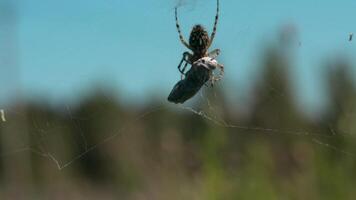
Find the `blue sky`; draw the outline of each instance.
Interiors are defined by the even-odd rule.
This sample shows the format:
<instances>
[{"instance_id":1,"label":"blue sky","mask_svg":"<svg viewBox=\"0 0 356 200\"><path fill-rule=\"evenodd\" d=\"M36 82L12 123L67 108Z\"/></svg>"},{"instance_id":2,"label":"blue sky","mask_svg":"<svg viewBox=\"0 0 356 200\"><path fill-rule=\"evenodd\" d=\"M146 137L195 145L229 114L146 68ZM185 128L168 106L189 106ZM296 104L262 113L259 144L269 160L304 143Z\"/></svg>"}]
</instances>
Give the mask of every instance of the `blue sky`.
<instances>
[{"instance_id":1,"label":"blue sky","mask_svg":"<svg viewBox=\"0 0 356 200\"><path fill-rule=\"evenodd\" d=\"M40 96L54 102L72 100L101 85L108 85L128 102L144 101L155 95L161 95L164 99L179 78L179 74L176 68L184 48L179 41L175 27L173 7L179 2L175 0L107 0L96 1L74 0L40 0L36 1L24 0L0 0L4 10L4 2L11 2L16 11L16 37L12 38L14 42L18 70L13 72L8 64L1 66L2 80L7 78L7 72L11 72L24 93L30 96ZM213 47L220 48L222 53L219 59L226 67L226 75L224 81L226 89L243 95L245 90L253 81L259 69L258 63L263 47L275 39L277 31L285 24L293 24L297 27L302 46L295 51L295 58L297 67L293 69L295 84L305 104L318 105L323 92L320 79L323 60L343 53L351 59L356 56L356 43L347 41L349 32L356 32L356 1L350 0L331 1L313 0L290 1L286 0L259 1L255 0L245 1L221 0L220 20L216 37ZM185 0L179 10L180 22L186 39L193 24L202 23L210 32L212 28L216 4L215 0ZM13 95L14 84L1 84L1 102ZM7 55L2 48L1 53Z\"/></svg>"}]
</instances>

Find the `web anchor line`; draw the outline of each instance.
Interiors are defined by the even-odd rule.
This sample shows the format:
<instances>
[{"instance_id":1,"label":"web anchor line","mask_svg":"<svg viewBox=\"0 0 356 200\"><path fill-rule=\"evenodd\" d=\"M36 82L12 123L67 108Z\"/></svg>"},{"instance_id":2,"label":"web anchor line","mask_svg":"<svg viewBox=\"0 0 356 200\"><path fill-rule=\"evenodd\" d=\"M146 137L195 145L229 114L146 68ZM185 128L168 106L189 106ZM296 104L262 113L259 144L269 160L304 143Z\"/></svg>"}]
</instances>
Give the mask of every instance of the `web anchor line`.
<instances>
[{"instance_id":1,"label":"web anchor line","mask_svg":"<svg viewBox=\"0 0 356 200\"><path fill-rule=\"evenodd\" d=\"M113 132L112 134L101 141L91 146L88 146L85 151L84 151L70 160L70 161L63 163L59 160L50 152L43 152L43 150L36 150L36 147L40 145L40 143L35 144L35 145L24 147L14 151L0 154L0 157L5 157L9 156L23 152L27 152L28 151L33 154L44 158L54 163L58 170L60 171L68 167L72 164L79 160L87 154L105 144L106 144L111 141L117 137L136 122L152 114L161 110L168 109L161 105L139 115L130 122L124 125L119 129Z\"/></svg>"},{"instance_id":2,"label":"web anchor line","mask_svg":"<svg viewBox=\"0 0 356 200\"><path fill-rule=\"evenodd\" d=\"M270 128L256 127L251 127L247 126L237 125L230 124L225 121L218 121L204 112L193 109L192 107L180 106L181 109L188 111L205 119L214 123L215 125L226 128L235 128L243 130L257 131L262 132L271 132L275 134L287 134L291 135L308 136L317 136L327 138L331 138L334 136L330 136L320 133L311 132L305 131L300 131L286 130ZM325 143L314 137L311 140L311 142L340 153L351 157L355 159L356 159L356 155L350 152L340 149L335 146Z\"/></svg>"},{"instance_id":3,"label":"web anchor line","mask_svg":"<svg viewBox=\"0 0 356 200\"><path fill-rule=\"evenodd\" d=\"M36 150L39 144L34 145L21 148L12 152L4 153L0 155L0 157L4 157L27 151L31 152L31 153L49 160L54 163L57 169L61 171L82 158L90 152L111 141L120 135L131 126L136 122L158 111L167 109L168 108L161 105L139 115L130 122L124 125L119 129L115 131L109 136L105 138L101 141L89 147L84 151L73 158L67 162L62 162L56 158L54 154L50 152L44 152L45 150L41 148L38 150ZM225 121L220 117L218 119L209 115L205 112L200 110L195 110L194 108L181 105L179 108L192 113L203 118L204 119L209 121L218 126L231 129L237 129L253 131L264 132L268 132L274 134L283 134L303 136L316 136L326 138L332 138L336 133L332 129L333 135L327 135L319 133L303 131L284 130L280 129L258 127L254 127L238 125L231 124ZM337 147L324 142L314 137L310 139L313 143L324 147L356 159L355 154L338 148ZM209 101L209 106L211 106L210 103Z\"/></svg>"}]
</instances>

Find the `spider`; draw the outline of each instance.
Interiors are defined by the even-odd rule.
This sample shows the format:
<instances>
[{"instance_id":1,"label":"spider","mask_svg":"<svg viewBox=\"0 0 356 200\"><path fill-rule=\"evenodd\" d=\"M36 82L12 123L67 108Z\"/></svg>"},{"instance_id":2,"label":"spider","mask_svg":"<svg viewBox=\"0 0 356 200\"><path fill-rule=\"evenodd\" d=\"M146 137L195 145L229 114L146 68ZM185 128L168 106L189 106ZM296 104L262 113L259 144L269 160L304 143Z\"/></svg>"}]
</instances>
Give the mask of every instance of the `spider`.
<instances>
[{"instance_id":1,"label":"spider","mask_svg":"<svg viewBox=\"0 0 356 200\"><path fill-rule=\"evenodd\" d=\"M217 24L219 15L219 0L217 0L217 7L214 25L212 33L209 39L208 33L202 25L198 24L194 26L190 34L189 41L189 45L185 40L181 32L179 22L178 23L177 6L175 9L175 17L176 25L180 40L184 46L185 46L193 52L193 55L187 51L183 53L183 56L178 66L178 70L180 71L181 75L181 80L186 75L185 71L188 64L192 65L194 67L193 63L200 59L204 57L208 57L215 58L219 55L220 51L218 48L208 53L208 50L212 43L216 33ZM185 63L183 69L181 69L182 65L185 60ZM219 69L223 72L223 67ZM223 65L218 65L221 66Z\"/></svg>"},{"instance_id":2,"label":"spider","mask_svg":"<svg viewBox=\"0 0 356 200\"><path fill-rule=\"evenodd\" d=\"M194 53L184 52L183 57L178 65L178 69L181 74L181 79L174 87L168 97L168 101L176 103L183 103L187 100L194 96L207 81L210 81L212 86L214 83L222 78L224 71L223 65L217 63L215 59L219 54L221 50L216 49L208 53L208 50L212 43L215 36L219 13L219 0L217 0L217 8L214 25L213 31L209 39L209 37L207 32L202 25L199 24L194 26L191 32L189 40L189 44L185 41L180 29L179 22L178 24L177 8L175 8L175 15L176 25L179 35L180 41L189 49ZM213 72L216 68L220 68L220 73L218 77L214 76ZM188 72L184 72L188 64L192 65ZM183 69L181 69L182 65L185 60L185 63Z\"/></svg>"}]
</instances>

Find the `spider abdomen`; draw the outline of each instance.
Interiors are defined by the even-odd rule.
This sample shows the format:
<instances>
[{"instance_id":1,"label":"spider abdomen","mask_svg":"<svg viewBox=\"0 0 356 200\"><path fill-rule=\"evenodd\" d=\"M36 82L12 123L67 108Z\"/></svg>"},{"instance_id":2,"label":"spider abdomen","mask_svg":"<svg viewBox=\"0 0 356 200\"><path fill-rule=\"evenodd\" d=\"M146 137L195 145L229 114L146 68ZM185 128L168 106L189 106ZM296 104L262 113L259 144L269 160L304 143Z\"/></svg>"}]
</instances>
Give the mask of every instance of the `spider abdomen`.
<instances>
[{"instance_id":1,"label":"spider abdomen","mask_svg":"<svg viewBox=\"0 0 356 200\"><path fill-rule=\"evenodd\" d=\"M209 36L207 31L205 30L203 26L198 24L194 26L191 32L189 40L189 44L194 54L197 54L201 56L201 57L205 56L204 54L206 53L208 46L210 42Z\"/></svg>"}]
</instances>

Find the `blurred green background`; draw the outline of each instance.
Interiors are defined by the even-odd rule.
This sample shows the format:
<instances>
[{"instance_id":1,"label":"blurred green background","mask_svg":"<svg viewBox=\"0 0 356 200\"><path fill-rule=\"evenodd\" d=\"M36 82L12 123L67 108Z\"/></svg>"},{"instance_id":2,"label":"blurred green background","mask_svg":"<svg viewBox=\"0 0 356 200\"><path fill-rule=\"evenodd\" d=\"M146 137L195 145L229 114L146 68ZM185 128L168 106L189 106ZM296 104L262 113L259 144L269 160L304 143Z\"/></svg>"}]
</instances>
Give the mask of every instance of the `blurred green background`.
<instances>
[{"instance_id":1,"label":"blurred green background","mask_svg":"<svg viewBox=\"0 0 356 200\"><path fill-rule=\"evenodd\" d=\"M263 63L263 75L256 85L251 105L248 109L234 106L229 107L224 99L225 94L218 88L207 88L195 97L197 101L190 107L186 107L163 104L161 99L152 100L144 105L135 107L125 106L118 98L110 97L110 90L98 90L75 106L54 107L42 102L15 102L6 109L6 122L0 122L1 146L1 199L352 199L356 193L355 186L356 167L355 112L356 91L350 80L348 72L350 65L342 61L337 61L325 76L329 82L329 108L317 118L312 118L299 111L293 95L286 70L290 65L276 48L267 48ZM188 109L193 109L201 115L195 114ZM60 171L57 167L64 167Z\"/></svg>"},{"instance_id":2,"label":"blurred green background","mask_svg":"<svg viewBox=\"0 0 356 200\"><path fill-rule=\"evenodd\" d=\"M0 119L0 199L125 199L130 200L205 199L261 199L265 200L286 199L321 200L354 199L356 195L356 127L355 123L356 107L356 90L353 72L356 64L343 52L325 57L317 67L324 69L318 73L323 87L318 87L317 109L303 107L303 98L296 91L293 79L297 67L295 49L304 48L305 42L299 43L297 31L291 26L284 26L272 35L277 39L261 44L258 49L262 53L249 63L258 67L256 78L251 79L251 90L241 90L229 81L221 82L213 88L206 87L185 105L174 105L166 102L166 92L150 91L139 104L130 102L124 92L118 94L116 87L106 84L90 87L84 95L76 90L69 96L76 101L57 99L55 104L39 90L28 95L21 79L22 70L16 51L16 39L12 40L12 33L17 33L11 20L7 20L0 33L8 39L1 48L2 82L11 86L9 90L17 94L0 107L4 112L4 119ZM43 84L57 78L55 73L49 77L43 77ZM224 56L220 61L227 69L235 67L224 64L226 59L229 64L229 58ZM244 103L232 98L236 93L243 97ZM9 7L2 7L6 17L11 16ZM133 74L129 78L132 85L136 80ZM354 41L348 42L345 36L347 45L354 45ZM161 84L157 78L151 81ZM64 83L67 77L61 75ZM169 84L167 92L174 84ZM175 66L168 69L174 72ZM175 65L177 59L170 62ZM178 80L178 74L172 83Z\"/></svg>"}]
</instances>

